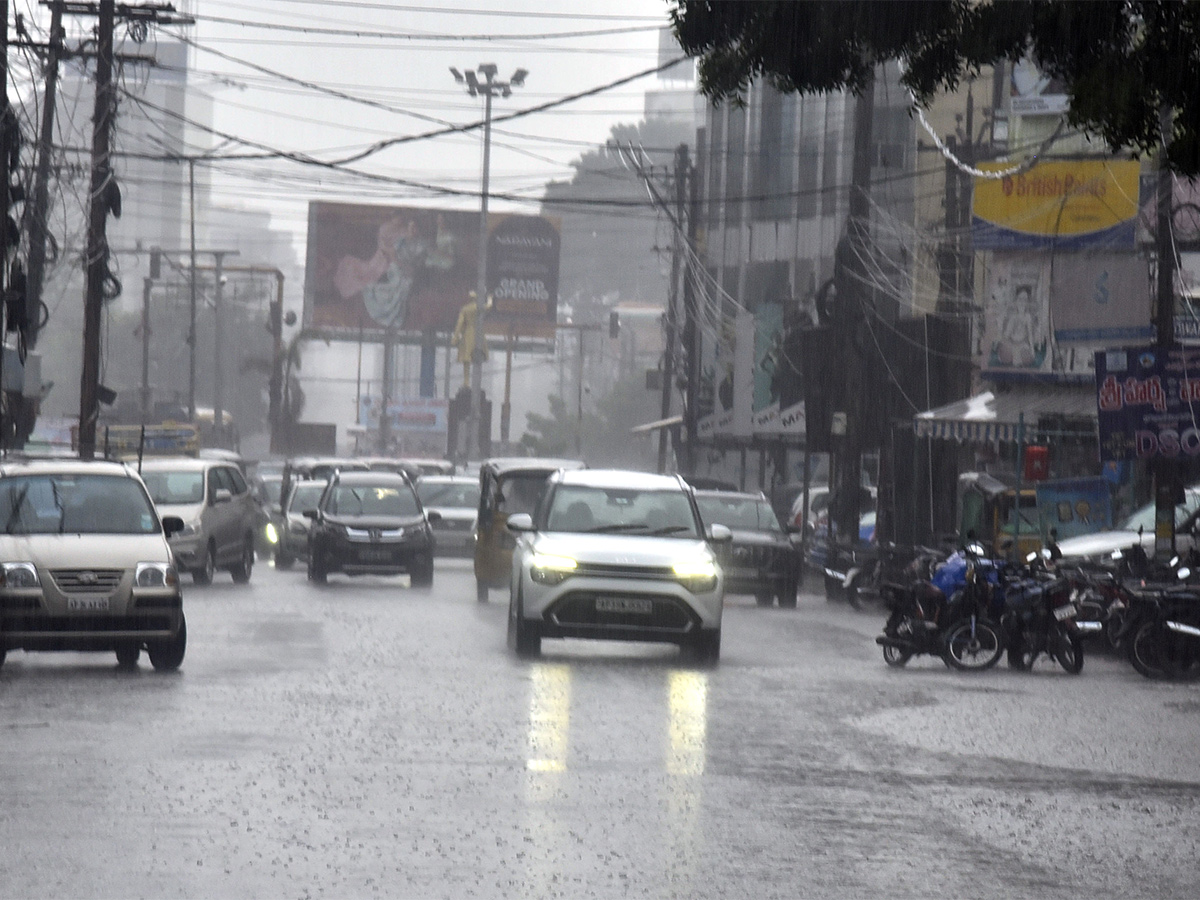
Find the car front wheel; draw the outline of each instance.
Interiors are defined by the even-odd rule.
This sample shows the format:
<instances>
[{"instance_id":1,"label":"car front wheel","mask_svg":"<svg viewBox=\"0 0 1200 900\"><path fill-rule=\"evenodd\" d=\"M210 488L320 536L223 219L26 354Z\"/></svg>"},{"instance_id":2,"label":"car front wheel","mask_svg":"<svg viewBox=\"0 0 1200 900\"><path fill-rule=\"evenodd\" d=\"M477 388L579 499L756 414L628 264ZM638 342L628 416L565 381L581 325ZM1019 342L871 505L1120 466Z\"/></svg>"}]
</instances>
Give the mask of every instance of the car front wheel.
<instances>
[{"instance_id":1,"label":"car front wheel","mask_svg":"<svg viewBox=\"0 0 1200 900\"><path fill-rule=\"evenodd\" d=\"M205 555L199 567L192 571L193 583L200 585L207 585L211 584L215 573L215 548L211 540L205 548Z\"/></svg>"},{"instance_id":2,"label":"car front wheel","mask_svg":"<svg viewBox=\"0 0 1200 900\"><path fill-rule=\"evenodd\" d=\"M514 598L510 600L510 607L508 627L508 643L519 658L535 658L541 655L541 631L539 623L527 620L523 614L522 596L519 587Z\"/></svg>"},{"instance_id":3,"label":"car front wheel","mask_svg":"<svg viewBox=\"0 0 1200 900\"><path fill-rule=\"evenodd\" d=\"M703 666L715 666L720 658L721 628L713 630L700 630L692 639L691 645L687 648L689 657L697 664Z\"/></svg>"},{"instance_id":4,"label":"car front wheel","mask_svg":"<svg viewBox=\"0 0 1200 900\"><path fill-rule=\"evenodd\" d=\"M153 668L157 671L173 671L178 669L182 663L185 655L187 639L186 621L181 614L179 630L174 637L163 640L148 643L148 654Z\"/></svg>"}]
</instances>

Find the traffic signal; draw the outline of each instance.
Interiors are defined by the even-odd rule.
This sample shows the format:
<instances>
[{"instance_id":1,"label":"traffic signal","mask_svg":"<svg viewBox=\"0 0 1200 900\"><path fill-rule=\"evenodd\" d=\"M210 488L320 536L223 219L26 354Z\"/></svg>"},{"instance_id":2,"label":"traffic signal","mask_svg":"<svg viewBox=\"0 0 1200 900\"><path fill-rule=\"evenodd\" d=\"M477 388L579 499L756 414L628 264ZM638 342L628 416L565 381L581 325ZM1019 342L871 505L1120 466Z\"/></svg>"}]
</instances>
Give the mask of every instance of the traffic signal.
<instances>
[{"instance_id":1,"label":"traffic signal","mask_svg":"<svg viewBox=\"0 0 1200 900\"><path fill-rule=\"evenodd\" d=\"M19 331L23 334L27 333L29 324L27 306L27 283L25 271L20 260L14 260L10 269L8 286L4 296L6 327L8 331Z\"/></svg>"},{"instance_id":2,"label":"traffic signal","mask_svg":"<svg viewBox=\"0 0 1200 900\"><path fill-rule=\"evenodd\" d=\"M609 314L609 335L610 339L615 339L619 337L620 327L619 314L617 310L612 310Z\"/></svg>"}]
</instances>

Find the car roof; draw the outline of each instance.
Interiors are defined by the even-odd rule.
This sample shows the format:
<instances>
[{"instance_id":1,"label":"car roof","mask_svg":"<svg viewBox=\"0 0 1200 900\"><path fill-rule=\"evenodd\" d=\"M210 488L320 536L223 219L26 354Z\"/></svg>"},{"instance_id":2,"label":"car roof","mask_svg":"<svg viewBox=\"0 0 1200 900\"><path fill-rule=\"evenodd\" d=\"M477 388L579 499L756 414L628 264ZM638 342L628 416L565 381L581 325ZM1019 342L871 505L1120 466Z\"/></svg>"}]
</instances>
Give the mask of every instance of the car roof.
<instances>
[{"instance_id":1,"label":"car roof","mask_svg":"<svg viewBox=\"0 0 1200 900\"><path fill-rule=\"evenodd\" d=\"M556 470L565 469L571 470L584 468L585 464L581 460L550 458L524 457L502 457L488 459L481 464L481 471L485 469L490 470L497 475L503 475L524 470L533 472L544 471L548 474Z\"/></svg>"},{"instance_id":2,"label":"car roof","mask_svg":"<svg viewBox=\"0 0 1200 900\"><path fill-rule=\"evenodd\" d=\"M47 458L15 457L9 456L0 462L0 477L11 477L35 474L99 474L133 476L135 471L126 463L107 460L85 460L77 458Z\"/></svg>"},{"instance_id":3,"label":"car roof","mask_svg":"<svg viewBox=\"0 0 1200 900\"><path fill-rule=\"evenodd\" d=\"M577 469L558 472L558 483L565 485L604 488L621 488L639 490L684 490L687 486L679 476L650 473L633 470L611 469Z\"/></svg>"},{"instance_id":4,"label":"car roof","mask_svg":"<svg viewBox=\"0 0 1200 900\"><path fill-rule=\"evenodd\" d=\"M336 479L339 484L360 484L407 485L411 483L407 477L400 473L384 470L349 470L338 472Z\"/></svg>"},{"instance_id":5,"label":"car roof","mask_svg":"<svg viewBox=\"0 0 1200 900\"><path fill-rule=\"evenodd\" d=\"M420 476L417 480L418 484L424 483L443 484L478 484L478 478L468 475L432 474L426 474Z\"/></svg>"},{"instance_id":6,"label":"car roof","mask_svg":"<svg viewBox=\"0 0 1200 900\"><path fill-rule=\"evenodd\" d=\"M726 500L731 499L740 499L757 502L767 502L766 496L761 492L749 492L717 490L698 490L694 492L698 499L710 498Z\"/></svg>"},{"instance_id":7,"label":"car roof","mask_svg":"<svg viewBox=\"0 0 1200 900\"><path fill-rule=\"evenodd\" d=\"M189 472L202 472L215 466L236 467L236 464L226 460L203 459L182 457L152 457L144 458L140 467L142 471Z\"/></svg>"}]
</instances>

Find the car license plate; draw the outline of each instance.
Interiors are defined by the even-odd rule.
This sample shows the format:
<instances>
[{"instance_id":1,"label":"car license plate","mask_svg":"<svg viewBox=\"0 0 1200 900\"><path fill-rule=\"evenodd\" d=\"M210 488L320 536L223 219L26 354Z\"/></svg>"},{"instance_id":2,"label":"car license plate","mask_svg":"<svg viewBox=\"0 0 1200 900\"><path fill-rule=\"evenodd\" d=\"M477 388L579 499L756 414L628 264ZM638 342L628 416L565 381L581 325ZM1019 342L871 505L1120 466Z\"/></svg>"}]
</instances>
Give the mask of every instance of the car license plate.
<instances>
[{"instance_id":1,"label":"car license plate","mask_svg":"<svg viewBox=\"0 0 1200 900\"><path fill-rule=\"evenodd\" d=\"M1054 609L1054 615L1057 620L1064 620L1073 617L1077 611L1075 605L1069 603Z\"/></svg>"},{"instance_id":2,"label":"car license plate","mask_svg":"<svg viewBox=\"0 0 1200 900\"><path fill-rule=\"evenodd\" d=\"M110 610L110 605L109 598L105 597L67 597L67 609L70 611L97 611L106 612Z\"/></svg>"},{"instance_id":3,"label":"car license plate","mask_svg":"<svg viewBox=\"0 0 1200 900\"><path fill-rule=\"evenodd\" d=\"M653 604L652 600L644 598L616 597L597 597L595 603L598 612L630 613L648 615L653 612Z\"/></svg>"},{"instance_id":4,"label":"car license plate","mask_svg":"<svg viewBox=\"0 0 1200 900\"><path fill-rule=\"evenodd\" d=\"M364 549L359 552L360 559L364 562L384 562L391 559L391 554L389 550L385 549Z\"/></svg>"}]
</instances>

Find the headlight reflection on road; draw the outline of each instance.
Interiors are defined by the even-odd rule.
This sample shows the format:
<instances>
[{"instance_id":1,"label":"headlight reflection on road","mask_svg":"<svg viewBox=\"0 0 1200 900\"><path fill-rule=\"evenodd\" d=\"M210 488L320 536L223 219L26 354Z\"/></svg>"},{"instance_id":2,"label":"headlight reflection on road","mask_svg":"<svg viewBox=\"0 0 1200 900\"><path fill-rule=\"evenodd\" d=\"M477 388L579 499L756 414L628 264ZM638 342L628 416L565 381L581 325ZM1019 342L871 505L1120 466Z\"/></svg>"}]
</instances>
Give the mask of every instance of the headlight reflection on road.
<instances>
[{"instance_id":1,"label":"headlight reflection on road","mask_svg":"<svg viewBox=\"0 0 1200 900\"><path fill-rule=\"evenodd\" d=\"M567 765L570 707L570 669L565 665L535 664L531 670L532 679L530 696L529 741L526 770L540 772L566 772Z\"/></svg>"},{"instance_id":2,"label":"headlight reflection on road","mask_svg":"<svg viewBox=\"0 0 1200 900\"><path fill-rule=\"evenodd\" d=\"M703 774L706 759L707 703L707 675L700 672L677 670L670 673L668 684L669 721L668 725L669 743L666 765L668 774L675 776L697 776Z\"/></svg>"}]
</instances>

